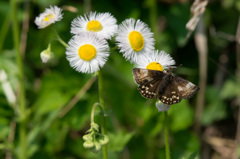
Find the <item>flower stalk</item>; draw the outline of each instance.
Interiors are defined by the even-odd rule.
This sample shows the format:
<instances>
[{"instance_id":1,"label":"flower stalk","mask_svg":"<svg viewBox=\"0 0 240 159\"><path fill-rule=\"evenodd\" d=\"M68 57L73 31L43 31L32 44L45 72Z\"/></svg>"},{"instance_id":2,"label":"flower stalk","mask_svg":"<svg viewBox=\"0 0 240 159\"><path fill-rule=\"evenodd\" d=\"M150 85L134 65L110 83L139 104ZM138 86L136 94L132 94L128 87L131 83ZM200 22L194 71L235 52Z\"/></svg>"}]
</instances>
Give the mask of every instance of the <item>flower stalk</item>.
<instances>
[{"instance_id":1,"label":"flower stalk","mask_svg":"<svg viewBox=\"0 0 240 159\"><path fill-rule=\"evenodd\" d=\"M54 28L55 34L57 38L58 41L65 47L69 46L67 44L67 43L64 42L56 30L54 26Z\"/></svg>"},{"instance_id":2,"label":"flower stalk","mask_svg":"<svg viewBox=\"0 0 240 159\"><path fill-rule=\"evenodd\" d=\"M95 103L92 108L91 115L91 123L94 123L94 118L95 112L94 114L96 107L99 107L101 109L101 113L104 114L103 110L100 104L99 103ZM103 114L103 116L104 116L104 115Z\"/></svg>"},{"instance_id":3,"label":"flower stalk","mask_svg":"<svg viewBox=\"0 0 240 159\"><path fill-rule=\"evenodd\" d=\"M103 110L104 112L105 110L105 108L103 96L103 88L102 73L100 69L98 72L98 80L99 92L99 96L100 104ZM106 119L105 115L103 115L102 122L102 134L105 135L106 135ZM104 146L103 147L103 157L104 159L108 159L108 154L107 145L106 145Z\"/></svg>"},{"instance_id":4,"label":"flower stalk","mask_svg":"<svg viewBox=\"0 0 240 159\"><path fill-rule=\"evenodd\" d=\"M170 152L169 141L168 126L168 111L164 111L165 125L165 145L166 159L170 159Z\"/></svg>"}]
</instances>

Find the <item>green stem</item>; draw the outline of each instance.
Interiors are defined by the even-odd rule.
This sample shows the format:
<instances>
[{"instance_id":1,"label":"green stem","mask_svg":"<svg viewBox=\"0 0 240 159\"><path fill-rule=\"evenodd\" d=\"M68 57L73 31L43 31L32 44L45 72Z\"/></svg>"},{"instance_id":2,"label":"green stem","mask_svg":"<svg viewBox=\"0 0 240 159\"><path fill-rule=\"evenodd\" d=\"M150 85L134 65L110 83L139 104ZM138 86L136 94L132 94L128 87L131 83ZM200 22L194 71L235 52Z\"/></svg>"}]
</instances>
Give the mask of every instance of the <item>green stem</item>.
<instances>
[{"instance_id":1,"label":"green stem","mask_svg":"<svg viewBox=\"0 0 240 159\"><path fill-rule=\"evenodd\" d=\"M16 14L17 15L16 11L17 11L16 1L15 0L11 0L12 15L13 31L14 48L15 48L17 64L18 66L19 72L18 72L20 89L19 96L19 100L20 118L20 144L21 152L19 158L22 159L27 159L26 146L26 130L25 111L25 96L24 81L24 77L23 68L22 59L19 48L19 31L17 18Z\"/></svg>"},{"instance_id":2,"label":"green stem","mask_svg":"<svg viewBox=\"0 0 240 159\"><path fill-rule=\"evenodd\" d=\"M104 117L104 113L102 108L100 104L99 103L95 103L92 108L91 117L91 123L94 123L94 116L95 112L94 114L96 107L99 107L101 110L103 114Z\"/></svg>"},{"instance_id":3,"label":"green stem","mask_svg":"<svg viewBox=\"0 0 240 159\"><path fill-rule=\"evenodd\" d=\"M110 53L112 53L119 48L117 47L119 46L114 46L116 47L111 47L110 49Z\"/></svg>"},{"instance_id":4,"label":"green stem","mask_svg":"<svg viewBox=\"0 0 240 159\"><path fill-rule=\"evenodd\" d=\"M86 13L89 13L91 10L91 0L84 0L84 8Z\"/></svg>"},{"instance_id":5,"label":"green stem","mask_svg":"<svg viewBox=\"0 0 240 159\"><path fill-rule=\"evenodd\" d=\"M154 34L154 35L156 42L155 41L156 45L160 45L159 44L159 34L157 20L158 22L158 16L159 16L157 12L158 11L157 8L158 4L157 6L158 1L156 0L150 0L148 1L149 5L149 15L150 25L152 29L152 31ZM156 46L158 47L160 46Z\"/></svg>"},{"instance_id":6,"label":"green stem","mask_svg":"<svg viewBox=\"0 0 240 159\"><path fill-rule=\"evenodd\" d=\"M53 25L55 33L58 41L65 47L69 46L66 44L68 43L65 43L59 35L54 26Z\"/></svg>"},{"instance_id":7,"label":"green stem","mask_svg":"<svg viewBox=\"0 0 240 159\"><path fill-rule=\"evenodd\" d=\"M168 111L164 111L165 123L165 147L166 155L166 159L170 159L170 154L169 141L168 126Z\"/></svg>"},{"instance_id":8,"label":"green stem","mask_svg":"<svg viewBox=\"0 0 240 159\"><path fill-rule=\"evenodd\" d=\"M157 19L157 15L158 17L157 10L157 0L150 0L149 3L150 3L149 10L150 14L149 12L150 17L149 15L150 19L149 17L150 20L150 24L152 29L154 33L155 33L159 32L157 30L157 23L156 25Z\"/></svg>"},{"instance_id":9,"label":"green stem","mask_svg":"<svg viewBox=\"0 0 240 159\"><path fill-rule=\"evenodd\" d=\"M7 16L6 16L1 28L0 35L1 35L0 38L0 50L1 52L5 39L9 29L9 24L10 14L9 12Z\"/></svg>"},{"instance_id":10,"label":"green stem","mask_svg":"<svg viewBox=\"0 0 240 159\"><path fill-rule=\"evenodd\" d=\"M104 111L105 111L105 107L103 97L103 88L102 73L100 69L98 72L98 78L99 94L100 104L103 110ZM105 114L102 119L102 134L105 135L106 135L106 119ZM107 145L106 145L104 146L103 147L103 157L104 159L108 159L108 154Z\"/></svg>"}]
</instances>

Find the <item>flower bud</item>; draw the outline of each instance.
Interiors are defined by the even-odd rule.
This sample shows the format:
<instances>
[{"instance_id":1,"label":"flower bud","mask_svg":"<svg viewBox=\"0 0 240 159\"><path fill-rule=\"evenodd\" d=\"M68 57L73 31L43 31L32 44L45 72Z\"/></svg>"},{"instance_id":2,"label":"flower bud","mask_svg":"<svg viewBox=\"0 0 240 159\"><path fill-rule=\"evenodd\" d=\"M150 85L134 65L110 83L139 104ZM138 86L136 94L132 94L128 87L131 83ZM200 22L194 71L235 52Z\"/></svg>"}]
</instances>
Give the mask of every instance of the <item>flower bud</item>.
<instances>
[{"instance_id":1,"label":"flower bud","mask_svg":"<svg viewBox=\"0 0 240 159\"><path fill-rule=\"evenodd\" d=\"M101 146L98 142L94 142L94 147L91 149L89 150L95 153L99 152L101 150Z\"/></svg>"},{"instance_id":2,"label":"flower bud","mask_svg":"<svg viewBox=\"0 0 240 159\"><path fill-rule=\"evenodd\" d=\"M92 141L88 140L83 143L83 147L87 149L90 149L94 147L94 143Z\"/></svg>"},{"instance_id":3,"label":"flower bud","mask_svg":"<svg viewBox=\"0 0 240 159\"><path fill-rule=\"evenodd\" d=\"M106 135L101 135L99 141L99 143L103 146L107 144L108 144L109 140L109 137Z\"/></svg>"},{"instance_id":4,"label":"flower bud","mask_svg":"<svg viewBox=\"0 0 240 159\"><path fill-rule=\"evenodd\" d=\"M90 140L91 142L93 138L92 138L91 134L87 134L83 136L83 140L86 141Z\"/></svg>"},{"instance_id":5,"label":"flower bud","mask_svg":"<svg viewBox=\"0 0 240 159\"><path fill-rule=\"evenodd\" d=\"M163 112L164 111L168 111L171 105L169 105L163 104L159 99L156 103L156 106L158 110L159 111Z\"/></svg>"},{"instance_id":6,"label":"flower bud","mask_svg":"<svg viewBox=\"0 0 240 159\"><path fill-rule=\"evenodd\" d=\"M53 58L53 53L51 51L51 44L49 44L47 49L41 52L40 55L42 62L45 63L49 61L49 60Z\"/></svg>"},{"instance_id":7,"label":"flower bud","mask_svg":"<svg viewBox=\"0 0 240 159\"><path fill-rule=\"evenodd\" d=\"M91 124L91 128L97 131L98 133L99 131L99 125L93 122Z\"/></svg>"}]
</instances>

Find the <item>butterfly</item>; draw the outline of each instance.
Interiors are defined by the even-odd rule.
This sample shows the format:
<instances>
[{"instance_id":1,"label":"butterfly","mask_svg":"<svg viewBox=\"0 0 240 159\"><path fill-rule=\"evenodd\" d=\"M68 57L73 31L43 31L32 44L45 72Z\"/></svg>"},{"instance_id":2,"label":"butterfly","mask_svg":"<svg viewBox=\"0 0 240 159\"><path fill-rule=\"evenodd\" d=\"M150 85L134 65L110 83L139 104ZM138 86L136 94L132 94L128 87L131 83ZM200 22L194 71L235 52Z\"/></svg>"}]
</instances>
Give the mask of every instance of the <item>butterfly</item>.
<instances>
[{"instance_id":1,"label":"butterfly","mask_svg":"<svg viewBox=\"0 0 240 159\"><path fill-rule=\"evenodd\" d=\"M159 98L160 101L165 104L170 105L178 103L184 98L184 99L188 99L192 97L199 89L200 88L189 81L188 81L180 77L172 75L172 68L168 68L167 70L161 71L153 70L138 68L134 68L133 71L134 79L137 84L139 84L138 89L141 95L146 98L151 99L155 99Z\"/></svg>"}]
</instances>

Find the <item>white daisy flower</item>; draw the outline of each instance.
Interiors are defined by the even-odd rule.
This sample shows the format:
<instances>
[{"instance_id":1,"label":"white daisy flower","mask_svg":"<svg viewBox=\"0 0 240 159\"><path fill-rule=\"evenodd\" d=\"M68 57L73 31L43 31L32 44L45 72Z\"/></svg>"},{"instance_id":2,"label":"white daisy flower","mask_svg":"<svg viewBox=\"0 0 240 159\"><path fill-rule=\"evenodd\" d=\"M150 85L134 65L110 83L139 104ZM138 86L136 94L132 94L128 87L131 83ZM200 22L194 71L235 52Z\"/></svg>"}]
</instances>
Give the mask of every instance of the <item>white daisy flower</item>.
<instances>
[{"instance_id":1,"label":"white daisy flower","mask_svg":"<svg viewBox=\"0 0 240 159\"><path fill-rule=\"evenodd\" d=\"M84 16L80 16L74 19L71 24L71 33L76 34L78 34L86 32L92 32L98 36L100 37L98 38L110 39L117 31L117 27L118 27L116 23L118 21L109 13L102 13L90 12L90 14L85 14Z\"/></svg>"},{"instance_id":2,"label":"white daisy flower","mask_svg":"<svg viewBox=\"0 0 240 159\"><path fill-rule=\"evenodd\" d=\"M168 68L169 67L175 67L172 65L175 65L175 60L168 54L163 51L159 52L158 50L154 50L152 54L144 55L140 56L139 60L136 63L136 67L141 68L143 68L153 70L163 71L163 70Z\"/></svg>"},{"instance_id":3,"label":"white daisy flower","mask_svg":"<svg viewBox=\"0 0 240 159\"><path fill-rule=\"evenodd\" d=\"M41 59L43 63L47 63L50 59L52 59L54 55L53 54L51 51L51 44L49 44L47 49L41 52L40 55Z\"/></svg>"},{"instance_id":4,"label":"white daisy flower","mask_svg":"<svg viewBox=\"0 0 240 159\"><path fill-rule=\"evenodd\" d=\"M84 33L76 35L69 41L66 53L67 57L67 59L70 63L70 64L76 71L84 73L93 73L97 71L102 67L103 67L106 62L109 55L109 47L107 41L104 39L98 39L93 33L89 32L90 33Z\"/></svg>"},{"instance_id":5,"label":"white daisy flower","mask_svg":"<svg viewBox=\"0 0 240 159\"><path fill-rule=\"evenodd\" d=\"M153 35L147 25L139 20L135 21L136 20L131 18L121 22L123 23L119 26L116 39L118 47L120 48L120 52L122 52L124 57L131 62L135 62L138 61L138 57L143 54L147 53L151 53L154 49L155 39L154 41Z\"/></svg>"},{"instance_id":6,"label":"white daisy flower","mask_svg":"<svg viewBox=\"0 0 240 159\"><path fill-rule=\"evenodd\" d=\"M60 7L54 6L50 6L50 8L46 8L44 12L42 13L37 17L36 16L35 23L38 27L40 29L44 28L48 26L57 21L59 21L63 18L62 9L58 8Z\"/></svg>"}]
</instances>

